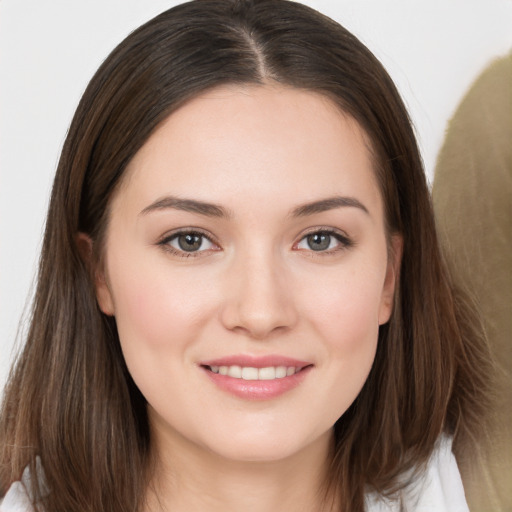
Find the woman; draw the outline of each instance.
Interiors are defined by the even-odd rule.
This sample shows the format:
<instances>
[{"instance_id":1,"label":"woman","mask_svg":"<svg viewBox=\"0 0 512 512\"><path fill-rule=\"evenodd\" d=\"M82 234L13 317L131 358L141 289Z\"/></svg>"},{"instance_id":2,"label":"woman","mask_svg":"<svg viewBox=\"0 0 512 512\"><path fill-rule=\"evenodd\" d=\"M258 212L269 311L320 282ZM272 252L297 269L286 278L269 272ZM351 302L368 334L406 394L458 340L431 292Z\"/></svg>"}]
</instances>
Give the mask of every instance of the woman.
<instances>
[{"instance_id":1,"label":"woman","mask_svg":"<svg viewBox=\"0 0 512 512\"><path fill-rule=\"evenodd\" d=\"M404 106L383 67L360 42L335 22L297 3L278 0L247 1L201 0L170 9L134 32L106 59L84 94L65 142L52 193L30 333L6 389L1 419L1 484L6 512L24 501L45 512L93 510L294 510L351 511L428 507L438 510L466 510L451 446L459 449L478 426L486 395L487 352L481 335L451 287L439 255L427 188L415 140ZM438 478L452 479L448 494L435 487Z\"/></svg>"}]
</instances>

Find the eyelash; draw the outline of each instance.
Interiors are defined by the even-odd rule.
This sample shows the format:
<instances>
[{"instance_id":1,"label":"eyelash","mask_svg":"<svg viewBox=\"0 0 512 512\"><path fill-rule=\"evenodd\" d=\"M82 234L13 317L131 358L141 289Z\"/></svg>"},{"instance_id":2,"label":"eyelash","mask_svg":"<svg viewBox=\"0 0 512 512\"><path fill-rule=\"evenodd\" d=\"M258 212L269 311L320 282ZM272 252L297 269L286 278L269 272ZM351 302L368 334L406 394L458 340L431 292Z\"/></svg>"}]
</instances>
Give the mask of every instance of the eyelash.
<instances>
[{"instance_id":1,"label":"eyelash","mask_svg":"<svg viewBox=\"0 0 512 512\"><path fill-rule=\"evenodd\" d=\"M173 255L182 258L190 258L201 257L205 252L221 250L218 245L210 235L198 229L182 229L164 237L157 244ZM302 236L293 246L294 249L305 253L312 257L317 256L329 256L350 248L354 246L354 242L347 235L335 230L331 228L315 228ZM183 249L178 249L170 245L172 241L176 240L181 236L187 236L191 236L200 237L202 246L205 240L218 248L214 249L187 251ZM333 238L337 241L339 245L333 248L315 251L313 248L305 249L299 248L299 245L310 237L315 235L321 235ZM331 241L329 239L329 246Z\"/></svg>"},{"instance_id":2,"label":"eyelash","mask_svg":"<svg viewBox=\"0 0 512 512\"><path fill-rule=\"evenodd\" d=\"M311 257L319 256L321 257L334 255L342 251L349 249L355 245L354 241L345 234L331 228L317 227L304 234L297 243L294 244L294 248L298 250L303 251ZM299 244L306 240L310 237L316 235L324 235L335 239L339 243L336 247L324 250L320 250L316 251L312 248L306 249L302 249L298 248Z\"/></svg>"},{"instance_id":3,"label":"eyelash","mask_svg":"<svg viewBox=\"0 0 512 512\"><path fill-rule=\"evenodd\" d=\"M166 236L160 241L157 243L173 255L184 258L197 257L201 257L206 250L198 251L187 251L178 249L170 245L171 242L177 239L181 236L187 236L185 235L201 237L201 246L205 240L218 248L218 245L211 236L198 229L183 229ZM217 251L221 249L208 249L211 250Z\"/></svg>"}]
</instances>

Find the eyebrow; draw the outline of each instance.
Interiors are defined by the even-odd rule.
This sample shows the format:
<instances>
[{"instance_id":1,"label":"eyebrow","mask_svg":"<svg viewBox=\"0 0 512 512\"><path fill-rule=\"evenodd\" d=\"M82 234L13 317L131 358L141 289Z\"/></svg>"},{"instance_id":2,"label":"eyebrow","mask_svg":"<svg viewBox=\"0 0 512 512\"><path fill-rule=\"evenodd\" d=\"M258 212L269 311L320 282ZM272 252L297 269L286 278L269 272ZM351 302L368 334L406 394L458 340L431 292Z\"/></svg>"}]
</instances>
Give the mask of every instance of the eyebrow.
<instances>
[{"instance_id":1,"label":"eyebrow","mask_svg":"<svg viewBox=\"0 0 512 512\"><path fill-rule=\"evenodd\" d=\"M230 213L223 207L215 204L197 200L180 198L173 196L167 196L152 203L141 211L139 215L145 215L154 211L169 209L169 208L198 214L210 217L227 218L231 217ZM300 205L293 209L291 213L292 217L303 217L342 207L352 207L357 208L369 215L368 210L360 201L352 197L336 196Z\"/></svg>"},{"instance_id":2,"label":"eyebrow","mask_svg":"<svg viewBox=\"0 0 512 512\"><path fill-rule=\"evenodd\" d=\"M301 205L292 210L292 216L297 217L302 217L311 215L342 207L352 207L357 208L369 215L369 211L358 199L351 197L335 196L333 197L324 199Z\"/></svg>"},{"instance_id":3,"label":"eyebrow","mask_svg":"<svg viewBox=\"0 0 512 512\"><path fill-rule=\"evenodd\" d=\"M145 215L151 212L170 208L173 209L190 212L210 217L230 217L230 215L226 209L218 205L206 202L196 200L179 198L174 196L167 196L157 200L142 210L139 215Z\"/></svg>"}]
</instances>

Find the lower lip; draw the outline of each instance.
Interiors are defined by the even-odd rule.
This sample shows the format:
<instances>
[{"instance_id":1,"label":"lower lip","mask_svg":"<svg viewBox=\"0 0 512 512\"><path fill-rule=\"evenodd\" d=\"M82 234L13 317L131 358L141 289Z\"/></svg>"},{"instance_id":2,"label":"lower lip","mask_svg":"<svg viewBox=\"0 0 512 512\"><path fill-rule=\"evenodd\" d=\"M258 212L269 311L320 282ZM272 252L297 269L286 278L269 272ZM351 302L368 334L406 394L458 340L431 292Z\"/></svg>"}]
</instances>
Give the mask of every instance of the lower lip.
<instances>
[{"instance_id":1,"label":"lower lip","mask_svg":"<svg viewBox=\"0 0 512 512\"><path fill-rule=\"evenodd\" d=\"M240 398L248 400L268 400L276 398L297 387L305 378L313 366L308 366L293 375L271 380L248 380L233 378L228 376L215 373L203 367L202 369L211 380L222 390Z\"/></svg>"}]
</instances>

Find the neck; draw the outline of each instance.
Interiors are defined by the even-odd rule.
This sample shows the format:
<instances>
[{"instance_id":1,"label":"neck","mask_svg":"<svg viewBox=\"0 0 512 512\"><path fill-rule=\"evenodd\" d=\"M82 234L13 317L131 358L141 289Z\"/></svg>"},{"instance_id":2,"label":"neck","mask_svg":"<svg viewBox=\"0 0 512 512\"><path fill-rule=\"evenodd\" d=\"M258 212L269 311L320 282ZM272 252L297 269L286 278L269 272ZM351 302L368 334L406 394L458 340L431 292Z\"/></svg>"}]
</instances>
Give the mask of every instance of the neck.
<instances>
[{"instance_id":1,"label":"neck","mask_svg":"<svg viewBox=\"0 0 512 512\"><path fill-rule=\"evenodd\" d=\"M332 432L328 433L314 441L300 452L281 460L265 461L243 461L226 459L219 455L203 449L187 441L183 443L160 443L155 447L158 454L153 481L149 488L147 499L147 512L202 512L206 509L210 512L278 512L327 512L334 509L326 505L325 494L325 479L329 462L330 445L332 441Z\"/></svg>"}]
</instances>

